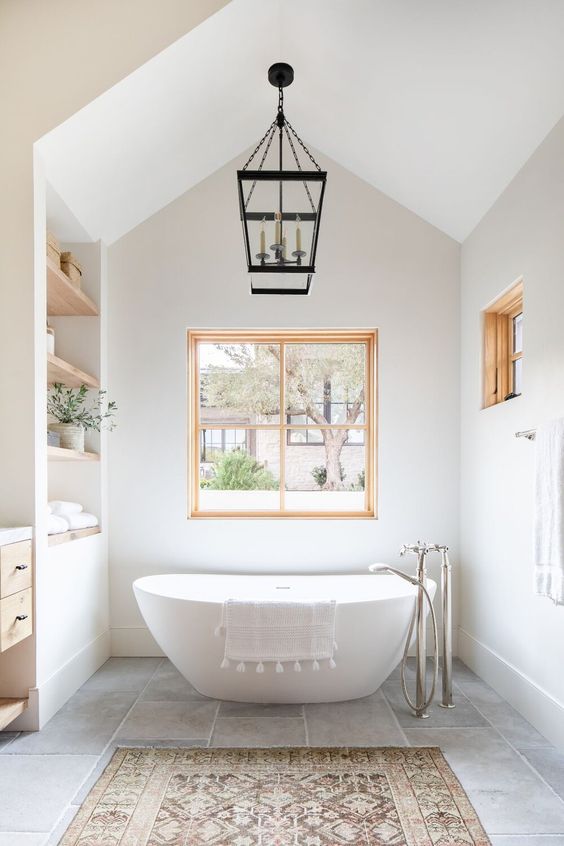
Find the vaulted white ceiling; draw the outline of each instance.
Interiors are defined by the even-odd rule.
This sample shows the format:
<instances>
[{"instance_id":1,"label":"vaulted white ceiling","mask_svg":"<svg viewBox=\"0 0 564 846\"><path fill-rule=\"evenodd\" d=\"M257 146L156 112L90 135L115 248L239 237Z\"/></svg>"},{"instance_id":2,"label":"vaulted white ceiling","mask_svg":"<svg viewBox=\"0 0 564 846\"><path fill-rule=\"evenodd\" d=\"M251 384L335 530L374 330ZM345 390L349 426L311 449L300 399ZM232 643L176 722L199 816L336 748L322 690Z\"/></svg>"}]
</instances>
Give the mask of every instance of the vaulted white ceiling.
<instances>
[{"instance_id":1,"label":"vaulted white ceiling","mask_svg":"<svg viewBox=\"0 0 564 846\"><path fill-rule=\"evenodd\" d=\"M305 141L458 240L463 240L564 113L564 2L558 0L284 0L235 0L39 141L50 182L92 237L112 242L258 141L275 115L276 93L266 80L266 70L273 61L288 61L295 67L296 81L286 94L286 113Z\"/></svg>"}]
</instances>

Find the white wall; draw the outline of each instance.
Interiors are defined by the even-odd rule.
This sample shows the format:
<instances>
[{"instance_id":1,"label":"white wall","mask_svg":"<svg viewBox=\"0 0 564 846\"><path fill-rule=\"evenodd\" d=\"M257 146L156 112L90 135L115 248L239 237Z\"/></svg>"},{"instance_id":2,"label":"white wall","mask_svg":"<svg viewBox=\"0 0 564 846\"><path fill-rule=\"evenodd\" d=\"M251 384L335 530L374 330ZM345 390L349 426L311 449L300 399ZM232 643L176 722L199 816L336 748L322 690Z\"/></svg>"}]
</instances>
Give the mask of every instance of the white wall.
<instances>
[{"instance_id":1,"label":"white wall","mask_svg":"<svg viewBox=\"0 0 564 846\"><path fill-rule=\"evenodd\" d=\"M515 431L530 428L564 414L564 240L561 232L564 215L564 121L560 122L531 158L462 247L461 419L462 423L461 512L461 629L459 643L460 655L556 743L564 747L564 609L533 595L532 537L534 444L514 437ZM481 411L481 337L480 310L522 274L524 278L524 359L523 396Z\"/></svg>"},{"instance_id":2,"label":"white wall","mask_svg":"<svg viewBox=\"0 0 564 846\"><path fill-rule=\"evenodd\" d=\"M131 581L144 574L175 571L360 570L373 560L396 560L400 543L422 538L456 545L458 536L459 306L459 244L331 161L326 161L329 175L318 253L318 270L311 297L250 297L238 214L235 173L238 162L231 163L109 247L109 385L119 405L119 427L110 435L111 595L114 651L124 655L151 649L131 592ZM379 520L315 521L187 520L186 421L186 329L192 327L379 327Z\"/></svg>"}]
</instances>

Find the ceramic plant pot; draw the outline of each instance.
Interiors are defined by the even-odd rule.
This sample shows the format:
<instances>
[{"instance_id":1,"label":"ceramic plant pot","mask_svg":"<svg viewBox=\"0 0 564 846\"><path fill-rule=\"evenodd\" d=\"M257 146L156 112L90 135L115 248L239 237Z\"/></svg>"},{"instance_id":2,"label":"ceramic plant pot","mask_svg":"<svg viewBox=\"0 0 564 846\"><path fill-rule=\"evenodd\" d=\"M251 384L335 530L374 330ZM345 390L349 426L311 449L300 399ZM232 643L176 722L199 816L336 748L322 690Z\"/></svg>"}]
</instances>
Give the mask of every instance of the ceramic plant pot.
<instances>
[{"instance_id":1,"label":"ceramic plant pot","mask_svg":"<svg viewBox=\"0 0 564 846\"><path fill-rule=\"evenodd\" d=\"M85 431L82 426L69 423L60 423L56 424L50 424L49 429L60 434L60 446L63 448L76 450L82 452L84 451Z\"/></svg>"}]
</instances>

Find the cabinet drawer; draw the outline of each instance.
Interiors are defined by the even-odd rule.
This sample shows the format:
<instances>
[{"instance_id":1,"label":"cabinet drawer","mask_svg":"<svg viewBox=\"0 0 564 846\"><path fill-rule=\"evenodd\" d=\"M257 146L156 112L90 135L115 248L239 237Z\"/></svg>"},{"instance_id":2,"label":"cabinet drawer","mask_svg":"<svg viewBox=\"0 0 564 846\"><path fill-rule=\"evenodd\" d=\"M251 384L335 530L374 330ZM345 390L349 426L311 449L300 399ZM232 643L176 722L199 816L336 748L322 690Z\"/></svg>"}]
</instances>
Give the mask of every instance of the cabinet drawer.
<instances>
[{"instance_id":1,"label":"cabinet drawer","mask_svg":"<svg viewBox=\"0 0 564 846\"><path fill-rule=\"evenodd\" d=\"M0 600L0 652L4 651L17 643L32 634L32 589L28 588Z\"/></svg>"},{"instance_id":2,"label":"cabinet drawer","mask_svg":"<svg viewBox=\"0 0 564 846\"><path fill-rule=\"evenodd\" d=\"M0 598L6 597L30 587L32 583L32 543L30 539L22 542L7 545L0 547Z\"/></svg>"}]
</instances>

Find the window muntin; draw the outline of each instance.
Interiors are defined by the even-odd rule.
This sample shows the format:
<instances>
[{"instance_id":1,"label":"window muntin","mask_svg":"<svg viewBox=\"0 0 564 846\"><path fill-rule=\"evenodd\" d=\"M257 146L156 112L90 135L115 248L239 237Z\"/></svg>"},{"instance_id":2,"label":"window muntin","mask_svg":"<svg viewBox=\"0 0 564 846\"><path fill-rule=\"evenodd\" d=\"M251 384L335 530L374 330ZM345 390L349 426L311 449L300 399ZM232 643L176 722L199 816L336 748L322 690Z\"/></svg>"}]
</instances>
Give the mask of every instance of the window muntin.
<instances>
[{"instance_id":1,"label":"window muntin","mask_svg":"<svg viewBox=\"0 0 564 846\"><path fill-rule=\"evenodd\" d=\"M192 404L191 409L191 516L344 516L365 517L374 515L374 414L375 332L283 332L275 330L270 333L193 331L190 335ZM339 478L338 461L343 467L343 479ZM281 421L280 407L286 412ZM327 478L318 470L325 468Z\"/></svg>"}]
</instances>

